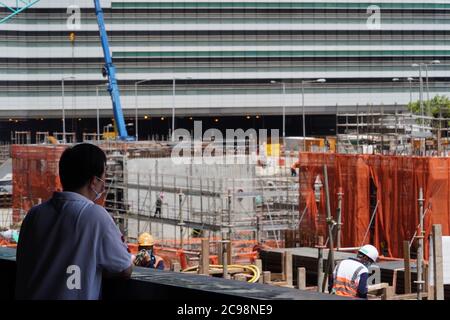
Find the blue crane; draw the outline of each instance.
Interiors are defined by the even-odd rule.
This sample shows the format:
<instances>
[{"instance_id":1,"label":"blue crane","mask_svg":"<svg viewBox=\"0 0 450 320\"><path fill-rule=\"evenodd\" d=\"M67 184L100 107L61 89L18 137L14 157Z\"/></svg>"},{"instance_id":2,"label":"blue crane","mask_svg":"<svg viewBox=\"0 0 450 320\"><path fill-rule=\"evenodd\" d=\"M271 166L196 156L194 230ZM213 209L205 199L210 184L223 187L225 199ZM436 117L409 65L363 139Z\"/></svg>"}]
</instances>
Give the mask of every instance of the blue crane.
<instances>
[{"instance_id":1,"label":"blue crane","mask_svg":"<svg viewBox=\"0 0 450 320\"><path fill-rule=\"evenodd\" d=\"M104 77L108 77L109 84L108 87L108 91L111 97L113 106L114 117L120 140L125 140L130 141L134 139L129 136L127 132L122 109L121 104L119 87L117 82L116 75L116 69L112 61L108 38L104 22L104 15L99 0L94 0L95 8L100 35L104 56L105 64L102 71Z\"/></svg>"},{"instance_id":2,"label":"blue crane","mask_svg":"<svg viewBox=\"0 0 450 320\"><path fill-rule=\"evenodd\" d=\"M108 91L110 94L113 106L113 110L116 128L117 128L119 139L129 141L134 140L133 137L128 136L122 109L119 88L116 77L116 69L112 61L108 38L104 21L104 14L99 0L94 0L95 9L104 56L105 64L102 70L103 77L108 77ZM0 1L0 8L6 8L6 17L0 17L0 24L4 23L16 15L22 12L41 0L16 0L15 6L9 6Z\"/></svg>"}]
</instances>

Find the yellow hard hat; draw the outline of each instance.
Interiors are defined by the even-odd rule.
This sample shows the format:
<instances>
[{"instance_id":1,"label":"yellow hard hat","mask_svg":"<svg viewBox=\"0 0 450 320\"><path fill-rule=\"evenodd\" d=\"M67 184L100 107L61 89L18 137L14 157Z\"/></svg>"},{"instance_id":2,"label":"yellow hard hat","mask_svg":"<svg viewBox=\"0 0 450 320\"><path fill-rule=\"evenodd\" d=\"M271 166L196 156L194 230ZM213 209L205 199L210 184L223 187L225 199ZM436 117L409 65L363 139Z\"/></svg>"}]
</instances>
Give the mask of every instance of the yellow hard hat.
<instances>
[{"instance_id":1,"label":"yellow hard hat","mask_svg":"<svg viewBox=\"0 0 450 320\"><path fill-rule=\"evenodd\" d=\"M154 240L152 235L146 232L144 233L143 233L139 236L138 241L139 246L153 246L154 244Z\"/></svg>"}]
</instances>

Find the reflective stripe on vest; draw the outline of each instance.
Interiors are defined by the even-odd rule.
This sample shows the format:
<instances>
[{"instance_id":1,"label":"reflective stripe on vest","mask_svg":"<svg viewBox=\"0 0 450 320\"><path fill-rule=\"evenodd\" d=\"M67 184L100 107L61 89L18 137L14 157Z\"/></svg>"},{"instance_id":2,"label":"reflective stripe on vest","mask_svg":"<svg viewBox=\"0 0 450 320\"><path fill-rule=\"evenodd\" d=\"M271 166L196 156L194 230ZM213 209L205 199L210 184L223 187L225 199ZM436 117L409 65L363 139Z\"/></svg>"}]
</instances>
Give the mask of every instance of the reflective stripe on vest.
<instances>
[{"instance_id":1,"label":"reflective stripe on vest","mask_svg":"<svg viewBox=\"0 0 450 320\"><path fill-rule=\"evenodd\" d=\"M336 295L352 297L357 297L358 284L357 280L360 272L365 266L359 266L354 272L350 280L344 277L339 277L339 268L342 262L336 267L336 275L333 284L333 291Z\"/></svg>"}]
</instances>

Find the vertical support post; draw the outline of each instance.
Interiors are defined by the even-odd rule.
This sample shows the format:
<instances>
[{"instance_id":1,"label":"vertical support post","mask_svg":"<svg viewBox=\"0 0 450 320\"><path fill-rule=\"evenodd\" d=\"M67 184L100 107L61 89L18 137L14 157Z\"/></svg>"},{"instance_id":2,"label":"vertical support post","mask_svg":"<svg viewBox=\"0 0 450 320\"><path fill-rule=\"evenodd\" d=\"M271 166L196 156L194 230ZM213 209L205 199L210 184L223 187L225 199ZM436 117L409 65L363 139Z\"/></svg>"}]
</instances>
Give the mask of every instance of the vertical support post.
<instances>
[{"instance_id":1,"label":"vertical support post","mask_svg":"<svg viewBox=\"0 0 450 320\"><path fill-rule=\"evenodd\" d=\"M231 233L232 235L232 231L231 214L231 190L228 190L227 203L228 209L227 207L228 215L228 240L232 241ZM231 264L231 259L230 262ZM234 182L233 183L234 185Z\"/></svg>"},{"instance_id":2,"label":"vertical support post","mask_svg":"<svg viewBox=\"0 0 450 320\"><path fill-rule=\"evenodd\" d=\"M356 124L357 126L357 153L359 153L359 148L360 144L359 143L359 105L357 102L356 107L356 114L357 120L356 118L357 122Z\"/></svg>"},{"instance_id":3,"label":"vertical support post","mask_svg":"<svg viewBox=\"0 0 450 320\"><path fill-rule=\"evenodd\" d=\"M410 294L411 292L411 274L410 257L410 253L409 240L404 240L403 243L404 264L404 290L405 294Z\"/></svg>"},{"instance_id":4,"label":"vertical support post","mask_svg":"<svg viewBox=\"0 0 450 320\"><path fill-rule=\"evenodd\" d=\"M300 290L305 290L306 288L306 269L303 267L298 267L297 270L297 288Z\"/></svg>"},{"instance_id":5,"label":"vertical support post","mask_svg":"<svg viewBox=\"0 0 450 320\"><path fill-rule=\"evenodd\" d=\"M203 212L204 214L203 205L203 178L201 177L199 178L200 186L200 215L201 223L203 226Z\"/></svg>"},{"instance_id":6,"label":"vertical support post","mask_svg":"<svg viewBox=\"0 0 450 320\"><path fill-rule=\"evenodd\" d=\"M293 282L293 277L292 258L292 253L290 252L286 252L284 258L285 258L284 271L286 281L288 286L292 286Z\"/></svg>"},{"instance_id":7,"label":"vertical support post","mask_svg":"<svg viewBox=\"0 0 450 320\"><path fill-rule=\"evenodd\" d=\"M323 245L324 241L323 236L319 236L318 239L318 258L317 277L317 290L318 292L322 292L322 285L324 277L323 270Z\"/></svg>"},{"instance_id":8,"label":"vertical support post","mask_svg":"<svg viewBox=\"0 0 450 320\"><path fill-rule=\"evenodd\" d=\"M175 272L181 272L181 267L179 263L176 262L172 264L172 271Z\"/></svg>"},{"instance_id":9,"label":"vertical support post","mask_svg":"<svg viewBox=\"0 0 450 320\"><path fill-rule=\"evenodd\" d=\"M222 254L223 272L223 278L225 279L229 279L228 268L227 245L227 241L223 241L222 239Z\"/></svg>"},{"instance_id":10,"label":"vertical support post","mask_svg":"<svg viewBox=\"0 0 450 320\"><path fill-rule=\"evenodd\" d=\"M264 284L270 284L271 282L271 272L269 271L264 271L263 274L263 280Z\"/></svg>"},{"instance_id":11,"label":"vertical support post","mask_svg":"<svg viewBox=\"0 0 450 320\"><path fill-rule=\"evenodd\" d=\"M149 174L149 184L148 188L149 200L149 214L148 219L149 229L150 233L152 233L152 229L151 216L152 215L151 208L153 202L152 199L152 176L150 171Z\"/></svg>"},{"instance_id":12,"label":"vertical support post","mask_svg":"<svg viewBox=\"0 0 450 320\"><path fill-rule=\"evenodd\" d=\"M439 223L432 226L433 254L433 272L434 296L435 300L444 300L444 296L443 273L443 267L442 244L442 227Z\"/></svg>"},{"instance_id":13,"label":"vertical support post","mask_svg":"<svg viewBox=\"0 0 450 320\"><path fill-rule=\"evenodd\" d=\"M419 235L415 237L418 239L417 260L417 300L422 300L423 282L424 284L423 277L423 223L424 205L423 190L421 187L419 190L419 200L418 198L419 206L420 220L419 227Z\"/></svg>"},{"instance_id":14,"label":"vertical support post","mask_svg":"<svg viewBox=\"0 0 450 320\"><path fill-rule=\"evenodd\" d=\"M183 227L184 225L182 213L182 194L180 190L179 197L179 215L180 237L180 249L183 249Z\"/></svg>"},{"instance_id":15,"label":"vertical support post","mask_svg":"<svg viewBox=\"0 0 450 320\"><path fill-rule=\"evenodd\" d=\"M256 259L255 264L256 266L259 270L261 275L258 281L258 283L263 283L263 279L262 275L263 273L262 264L262 260L260 259Z\"/></svg>"},{"instance_id":16,"label":"vertical support post","mask_svg":"<svg viewBox=\"0 0 450 320\"><path fill-rule=\"evenodd\" d=\"M137 229L138 236L140 233L140 198L140 176L136 171L137 179L137 222L138 224Z\"/></svg>"},{"instance_id":17,"label":"vertical support post","mask_svg":"<svg viewBox=\"0 0 450 320\"><path fill-rule=\"evenodd\" d=\"M206 238L201 240L201 262L199 270L200 274L207 275L209 274L209 247L209 239Z\"/></svg>"},{"instance_id":18,"label":"vertical support post","mask_svg":"<svg viewBox=\"0 0 450 320\"><path fill-rule=\"evenodd\" d=\"M343 194L341 186L337 194L338 196L337 216L337 237L336 241L337 241L336 245L337 249L340 249L341 245L341 228L342 222L341 224L342 218L341 220L342 204L342 200Z\"/></svg>"},{"instance_id":19,"label":"vertical support post","mask_svg":"<svg viewBox=\"0 0 450 320\"><path fill-rule=\"evenodd\" d=\"M332 220L330 204L330 197L328 179L327 167L328 166L324 165L324 178L326 201L327 218L328 230L328 237L329 249L327 263L327 275L332 273L334 268L334 244L332 228L333 220ZM327 277L324 277L322 287L322 292L324 292L326 284Z\"/></svg>"},{"instance_id":20,"label":"vertical support post","mask_svg":"<svg viewBox=\"0 0 450 320\"><path fill-rule=\"evenodd\" d=\"M388 286L388 287L383 288L382 300L391 300L394 295L394 288L392 286Z\"/></svg>"},{"instance_id":21,"label":"vertical support post","mask_svg":"<svg viewBox=\"0 0 450 320\"><path fill-rule=\"evenodd\" d=\"M232 243L230 239L226 244L227 250L227 258L228 264L233 264L232 257Z\"/></svg>"}]
</instances>

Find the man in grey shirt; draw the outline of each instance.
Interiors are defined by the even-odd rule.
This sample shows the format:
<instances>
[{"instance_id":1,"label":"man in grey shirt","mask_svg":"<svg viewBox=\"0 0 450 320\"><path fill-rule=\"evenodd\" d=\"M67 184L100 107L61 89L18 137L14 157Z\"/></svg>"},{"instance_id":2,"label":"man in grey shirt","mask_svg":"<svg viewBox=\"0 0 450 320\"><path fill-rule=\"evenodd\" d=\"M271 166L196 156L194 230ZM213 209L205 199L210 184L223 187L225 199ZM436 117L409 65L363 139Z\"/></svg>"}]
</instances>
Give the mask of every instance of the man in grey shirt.
<instances>
[{"instance_id":1,"label":"man in grey shirt","mask_svg":"<svg viewBox=\"0 0 450 320\"><path fill-rule=\"evenodd\" d=\"M132 257L128 252L126 244L121 240L121 235L112 218L104 208L94 203L105 190L106 157L103 151L95 145L83 143L70 147L63 152L59 164L59 175L64 192L54 192L51 199L31 209L26 216L21 227L17 251L16 299L100 299L102 276L130 278L132 270Z\"/></svg>"}]
</instances>

